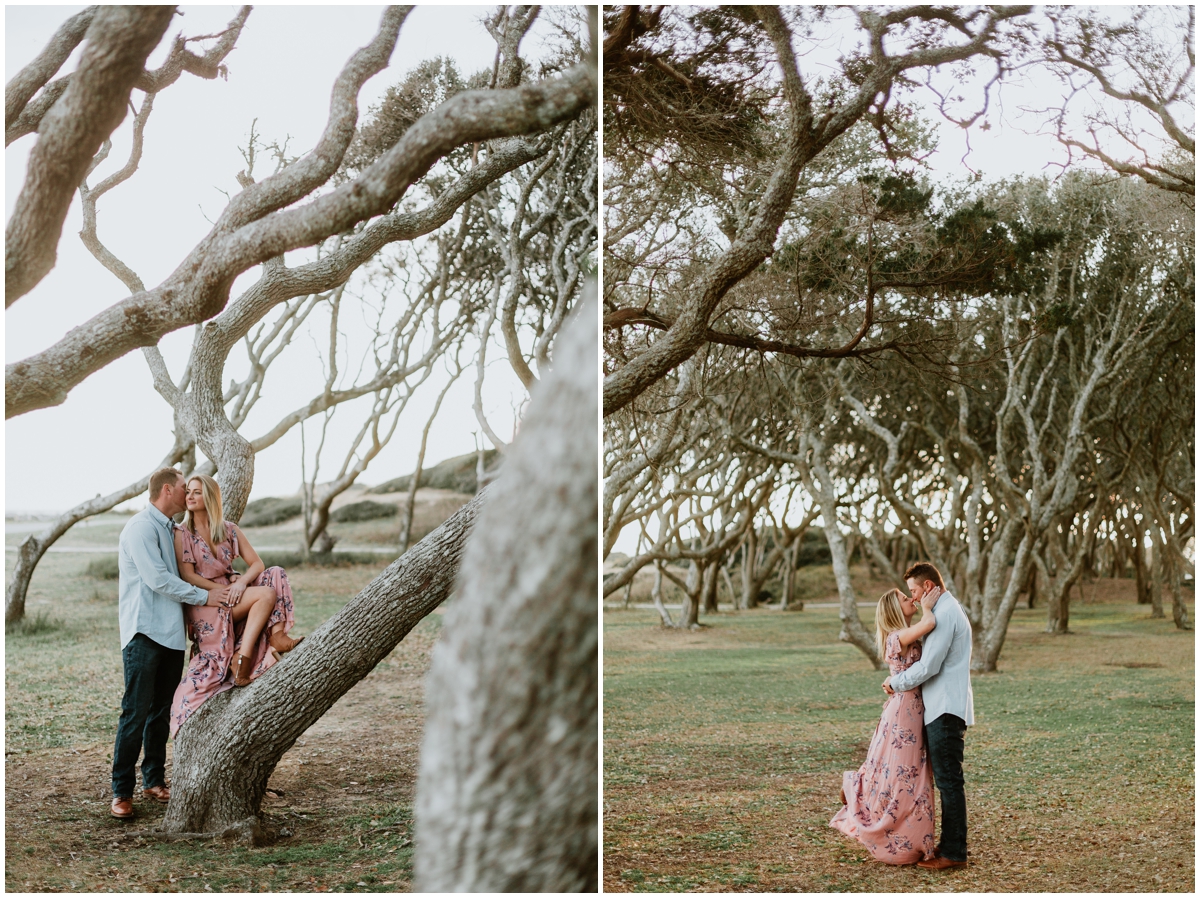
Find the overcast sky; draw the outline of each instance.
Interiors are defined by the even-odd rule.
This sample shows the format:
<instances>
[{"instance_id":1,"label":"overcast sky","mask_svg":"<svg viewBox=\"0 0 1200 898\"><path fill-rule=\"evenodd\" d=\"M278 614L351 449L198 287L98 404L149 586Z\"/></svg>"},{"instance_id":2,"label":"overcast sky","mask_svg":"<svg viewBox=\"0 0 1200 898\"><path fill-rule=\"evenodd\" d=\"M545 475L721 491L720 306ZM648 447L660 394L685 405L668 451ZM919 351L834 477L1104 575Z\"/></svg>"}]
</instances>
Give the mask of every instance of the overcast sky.
<instances>
[{"instance_id":1,"label":"overcast sky","mask_svg":"<svg viewBox=\"0 0 1200 898\"><path fill-rule=\"evenodd\" d=\"M99 237L150 286L160 282L204 235L238 187L234 175L246 166L239 152L255 119L258 133L269 141L290 138L289 151L301 155L314 145L326 121L332 82L351 54L375 36L383 7L347 6L256 6L227 61L229 80L203 80L187 74L158 96L146 130L144 158L136 176L99 201ZM39 410L8 421L5 429L6 511L64 510L90 497L111 492L147 473L171 447L171 409L154 391L142 352L134 351L83 381L60 407ZM78 240L81 221L77 196L64 227L55 269L5 313L6 360L10 363L52 345L68 331L128 294L118 280L95 261ZM492 65L496 46L479 21L492 7L420 6L406 19L389 67L368 82L360 95L360 115L420 60L442 55L453 57L464 76ZM313 348L329 340L318 328L312 336L296 340L291 369L270 370L263 397L243 432L253 439L288 411L308 401L322 380ZM81 6L9 6L5 8L6 82L40 51L58 26ZM393 439L359 481L374 484L413 470L422 428L439 386L433 377L410 404ZM473 378L463 377L446 399L429 441L427 464L474 449ZM300 437L297 429L258 456L252 498L295 492L300 484ZM498 348L492 350L484 397L490 422L502 437L508 437L524 393ZM167 36L220 32L239 9L235 6L182 7ZM6 149L5 220L23 183L26 157L37 136L29 134ZM159 345L175 380L181 375L192 342L192 327L165 336ZM121 166L128 153L131 115L114 136L113 154L92 182ZM523 55L536 59L541 38L551 29L543 15L522 46ZM345 444L360 422L352 412L340 412L339 438ZM147 65L160 65L171 42L165 38ZM258 277L254 268L235 285L233 296ZM62 71L74 70L79 50ZM323 473L341 460L326 460Z\"/></svg>"}]
</instances>

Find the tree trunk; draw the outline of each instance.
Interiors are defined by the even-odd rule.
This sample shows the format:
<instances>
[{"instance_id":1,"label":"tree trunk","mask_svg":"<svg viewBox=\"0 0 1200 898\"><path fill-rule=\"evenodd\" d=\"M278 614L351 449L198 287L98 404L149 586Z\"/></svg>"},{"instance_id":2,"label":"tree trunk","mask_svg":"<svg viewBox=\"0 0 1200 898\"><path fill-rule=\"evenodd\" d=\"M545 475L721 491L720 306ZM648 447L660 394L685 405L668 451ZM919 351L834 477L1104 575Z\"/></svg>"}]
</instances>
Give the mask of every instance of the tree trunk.
<instances>
[{"instance_id":1,"label":"tree trunk","mask_svg":"<svg viewBox=\"0 0 1200 898\"><path fill-rule=\"evenodd\" d=\"M1135 571L1137 590L1137 604L1152 604L1152 598L1147 567L1145 560L1145 552L1142 535L1134 523L1130 520L1129 525L1131 529L1132 537L1131 555Z\"/></svg>"},{"instance_id":2,"label":"tree trunk","mask_svg":"<svg viewBox=\"0 0 1200 898\"><path fill-rule=\"evenodd\" d=\"M795 538L784 556L784 572L780 610L786 610L792 602L794 593L795 565L800 539Z\"/></svg>"},{"instance_id":3,"label":"tree trunk","mask_svg":"<svg viewBox=\"0 0 1200 898\"><path fill-rule=\"evenodd\" d=\"M741 567L742 593L739 607L743 609L751 609L757 605L758 584L755 574L755 566L757 543L755 526L751 523L742 546L742 563Z\"/></svg>"},{"instance_id":4,"label":"tree trunk","mask_svg":"<svg viewBox=\"0 0 1200 898\"><path fill-rule=\"evenodd\" d=\"M652 601L661 618L662 625L670 627L675 626L670 614L663 601L663 595L662 588L663 584L662 561L655 561L655 578L652 590Z\"/></svg>"},{"instance_id":5,"label":"tree trunk","mask_svg":"<svg viewBox=\"0 0 1200 898\"><path fill-rule=\"evenodd\" d=\"M1035 609L1038 596L1038 569L1035 567L1030 569L1027 580L1025 592L1027 593L1027 605L1030 610Z\"/></svg>"},{"instance_id":6,"label":"tree trunk","mask_svg":"<svg viewBox=\"0 0 1200 898\"><path fill-rule=\"evenodd\" d=\"M683 595L680 616L676 623L676 627L683 629L693 629L699 626L700 597L702 582L702 578L697 564L693 561L689 566L688 576L681 588Z\"/></svg>"},{"instance_id":7,"label":"tree trunk","mask_svg":"<svg viewBox=\"0 0 1200 898\"><path fill-rule=\"evenodd\" d=\"M596 891L598 883L598 637L596 600L598 546L597 419L595 304L589 298L557 340L554 366L534 391L531 406L464 555L458 600L449 611L428 677L427 714L416 800L415 889L429 892Z\"/></svg>"},{"instance_id":8,"label":"tree trunk","mask_svg":"<svg viewBox=\"0 0 1200 898\"><path fill-rule=\"evenodd\" d=\"M1007 634L1008 626L1015 608L1020 586L1033 562L1032 539L1026 531L1022 536L1013 559L1013 570L1002 592L998 588L1003 581L1001 572L1005 566L1002 561L993 556L989 565L988 590L985 594L983 626L973 633L972 669L981 672L994 672ZM992 550L998 554L1005 551L1002 543ZM998 569L992 571L992 563Z\"/></svg>"},{"instance_id":9,"label":"tree trunk","mask_svg":"<svg viewBox=\"0 0 1200 898\"><path fill-rule=\"evenodd\" d=\"M445 599L453 583L465 539L485 495L479 495L395 562L280 663L249 686L212 697L182 726L175 740L172 796L161 826L165 832L215 832L258 815L270 773L299 736L395 648L407 633Z\"/></svg>"},{"instance_id":10,"label":"tree trunk","mask_svg":"<svg viewBox=\"0 0 1200 898\"><path fill-rule=\"evenodd\" d=\"M726 564L720 564L720 574L725 584L729 597L730 604L736 609L737 607L738 595L735 589Z\"/></svg>"},{"instance_id":11,"label":"tree trunk","mask_svg":"<svg viewBox=\"0 0 1200 898\"><path fill-rule=\"evenodd\" d=\"M1078 533L1073 548L1073 557L1069 558L1058 552L1056 577L1048 580L1049 603L1046 632L1053 634L1064 634L1069 632L1069 612L1070 592L1076 583L1080 583L1095 540L1096 532L1096 522L1092 520L1090 529L1085 533Z\"/></svg>"},{"instance_id":12,"label":"tree trunk","mask_svg":"<svg viewBox=\"0 0 1200 898\"><path fill-rule=\"evenodd\" d=\"M863 625L858 613L856 594L851 581L847 550L844 539L835 521L826 520L823 528L830 551L840 599L839 617L842 623L839 639L853 644L865 654L876 669L882 670L886 666L880 657L873 637ZM836 508L834 502L822 503L822 508Z\"/></svg>"},{"instance_id":13,"label":"tree trunk","mask_svg":"<svg viewBox=\"0 0 1200 898\"><path fill-rule=\"evenodd\" d=\"M822 511L823 531L831 554L832 564L840 600L839 617L842 623L839 639L853 644L865 654L875 668L883 670L886 666L877 649L874 638L863 625L858 613L856 594L851 581L846 542L839 529L836 518L837 501L833 483L824 457L825 445L811 430L805 436L812 449L811 469L819 481L819 488L815 485L808 489L810 493L815 492ZM811 478L807 478L806 488L811 482Z\"/></svg>"},{"instance_id":14,"label":"tree trunk","mask_svg":"<svg viewBox=\"0 0 1200 898\"><path fill-rule=\"evenodd\" d=\"M690 629L699 627L698 619L701 605L703 582L703 574L696 561L690 561L687 576L682 587L683 595L681 613L676 625L682 629Z\"/></svg>"},{"instance_id":15,"label":"tree trunk","mask_svg":"<svg viewBox=\"0 0 1200 898\"><path fill-rule=\"evenodd\" d=\"M719 561L712 561L703 569L702 584L703 606L704 612L715 614L719 612L717 596Z\"/></svg>"},{"instance_id":16,"label":"tree trunk","mask_svg":"<svg viewBox=\"0 0 1200 898\"><path fill-rule=\"evenodd\" d=\"M1168 582L1171 591L1173 619L1175 626L1182 630L1192 630L1193 626L1190 620L1187 607L1184 598L1184 585L1181 570L1180 558L1175 556L1169 556L1167 560L1168 572Z\"/></svg>"},{"instance_id":17,"label":"tree trunk","mask_svg":"<svg viewBox=\"0 0 1200 898\"><path fill-rule=\"evenodd\" d=\"M1161 540L1156 538L1152 541L1151 552L1151 558L1148 566L1150 603L1152 607L1151 619L1165 619L1162 594L1165 576L1164 565L1164 551Z\"/></svg>"}]
</instances>

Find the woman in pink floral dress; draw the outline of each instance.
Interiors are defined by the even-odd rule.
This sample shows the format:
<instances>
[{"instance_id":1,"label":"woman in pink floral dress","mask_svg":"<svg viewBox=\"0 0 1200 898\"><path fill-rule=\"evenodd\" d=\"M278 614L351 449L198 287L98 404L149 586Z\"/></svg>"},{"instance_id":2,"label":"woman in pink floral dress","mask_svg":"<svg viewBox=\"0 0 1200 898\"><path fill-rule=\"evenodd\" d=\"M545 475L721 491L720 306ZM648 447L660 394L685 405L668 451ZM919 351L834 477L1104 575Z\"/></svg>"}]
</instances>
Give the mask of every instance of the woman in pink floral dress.
<instances>
[{"instance_id":1,"label":"woman in pink floral dress","mask_svg":"<svg viewBox=\"0 0 1200 898\"><path fill-rule=\"evenodd\" d=\"M876 860L889 864L913 864L934 855L934 815L932 774L926 755L923 732L924 707L919 689L907 692L898 692L888 698L862 767L843 774L842 797L844 805L829 825L862 843ZM895 588L880 598L876 613L876 641L893 674L909 667L921 657L920 638L935 628L933 611L922 603L923 613L920 623L910 626L916 605L911 598Z\"/></svg>"},{"instance_id":2,"label":"woman in pink floral dress","mask_svg":"<svg viewBox=\"0 0 1200 898\"><path fill-rule=\"evenodd\" d=\"M275 664L280 654L291 650L303 640L287 637L294 624L294 603L287 575L282 567L267 568L237 525L224 521L219 487L211 477L197 474L186 482L186 512L183 525L175 529L175 549L181 578L206 590L232 584L230 606L184 606L185 624L193 644L193 654L186 673L175 694L171 714L170 729L172 737L206 699L232 687L247 685ZM241 556L249 566L243 575L233 569L234 558Z\"/></svg>"}]
</instances>

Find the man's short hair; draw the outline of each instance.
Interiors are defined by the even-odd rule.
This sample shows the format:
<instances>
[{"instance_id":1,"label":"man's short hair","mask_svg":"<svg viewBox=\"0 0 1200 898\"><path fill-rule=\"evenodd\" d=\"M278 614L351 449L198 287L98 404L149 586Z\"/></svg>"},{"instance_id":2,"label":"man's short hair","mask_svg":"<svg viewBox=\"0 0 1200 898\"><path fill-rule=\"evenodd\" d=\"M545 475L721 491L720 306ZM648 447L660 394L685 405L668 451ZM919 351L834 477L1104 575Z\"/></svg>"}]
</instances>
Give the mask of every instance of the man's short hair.
<instances>
[{"instance_id":1,"label":"man's short hair","mask_svg":"<svg viewBox=\"0 0 1200 898\"><path fill-rule=\"evenodd\" d=\"M919 581L928 581L933 583L941 589L945 588L942 576L936 567L932 564L928 562L917 562L912 565L905 571L904 576L905 580L913 579Z\"/></svg>"},{"instance_id":2,"label":"man's short hair","mask_svg":"<svg viewBox=\"0 0 1200 898\"><path fill-rule=\"evenodd\" d=\"M182 475L180 471L173 467L165 467L158 470L151 475L149 483L149 493L151 502L155 500L161 495L162 488L169 484L174 484Z\"/></svg>"}]
</instances>

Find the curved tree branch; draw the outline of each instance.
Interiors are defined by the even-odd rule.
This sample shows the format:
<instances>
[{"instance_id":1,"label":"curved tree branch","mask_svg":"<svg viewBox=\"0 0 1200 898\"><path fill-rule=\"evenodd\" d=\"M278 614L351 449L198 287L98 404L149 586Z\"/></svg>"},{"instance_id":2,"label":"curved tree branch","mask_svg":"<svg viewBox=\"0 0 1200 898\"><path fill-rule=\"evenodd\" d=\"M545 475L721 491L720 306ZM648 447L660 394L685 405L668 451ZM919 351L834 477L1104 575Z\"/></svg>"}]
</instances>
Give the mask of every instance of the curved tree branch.
<instances>
[{"instance_id":1,"label":"curved tree branch","mask_svg":"<svg viewBox=\"0 0 1200 898\"><path fill-rule=\"evenodd\" d=\"M8 82L5 91L5 124L6 130L14 124L34 94L55 75L84 37L99 7L90 6L65 21L39 55Z\"/></svg>"},{"instance_id":2,"label":"curved tree branch","mask_svg":"<svg viewBox=\"0 0 1200 898\"><path fill-rule=\"evenodd\" d=\"M121 301L73 330L48 350L6 367L6 417L63 402L70 390L87 376L136 347L155 344L165 333L208 319L224 308L232 282L242 271L293 249L314 244L387 210L443 155L461 144L545 130L578 115L594 101L595 72L582 63L552 79L507 90L473 91L459 94L417 121L389 151L358 178L304 206L285 209L226 234L211 233L161 286Z\"/></svg>"},{"instance_id":3,"label":"curved tree branch","mask_svg":"<svg viewBox=\"0 0 1200 898\"><path fill-rule=\"evenodd\" d=\"M37 285L55 264L62 227L75 189L102 143L123 120L134 83L143 71L145 60L160 41L174 13L174 6L140 7L108 6L97 11L88 30L88 40L77 70L59 101L49 110L39 126L39 139L30 154L25 180L6 228L6 308Z\"/></svg>"}]
</instances>

